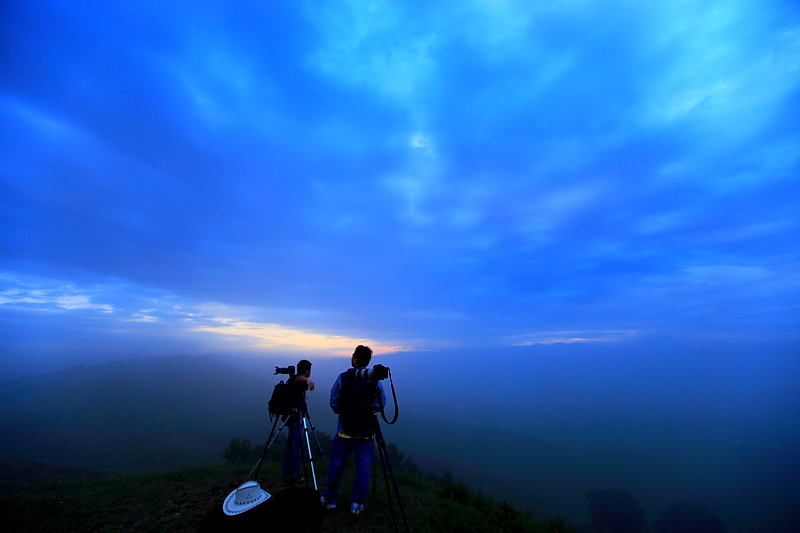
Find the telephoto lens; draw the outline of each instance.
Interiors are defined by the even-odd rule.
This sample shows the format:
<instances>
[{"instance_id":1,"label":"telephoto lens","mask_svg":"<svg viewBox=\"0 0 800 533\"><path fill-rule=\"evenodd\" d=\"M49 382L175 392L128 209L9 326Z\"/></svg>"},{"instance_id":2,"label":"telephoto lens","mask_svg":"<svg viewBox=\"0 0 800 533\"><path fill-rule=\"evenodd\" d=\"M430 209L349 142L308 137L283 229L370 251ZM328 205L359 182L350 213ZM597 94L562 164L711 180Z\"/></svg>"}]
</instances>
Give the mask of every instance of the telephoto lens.
<instances>
[{"instance_id":1,"label":"telephoto lens","mask_svg":"<svg viewBox=\"0 0 800 533\"><path fill-rule=\"evenodd\" d=\"M284 374L292 376L295 374L295 367L294 365L283 368L275 366L275 375L282 374Z\"/></svg>"},{"instance_id":2,"label":"telephoto lens","mask_svg":"<svg viewBox=\"0 0 800 533\"><path fill-rule=\"evenodd\" d=\"M387 378L389 374L389 368L379 364L370 369L354 369L350 370L355 380L362 380L379 381Z\"/></svg>"}]
</instances>

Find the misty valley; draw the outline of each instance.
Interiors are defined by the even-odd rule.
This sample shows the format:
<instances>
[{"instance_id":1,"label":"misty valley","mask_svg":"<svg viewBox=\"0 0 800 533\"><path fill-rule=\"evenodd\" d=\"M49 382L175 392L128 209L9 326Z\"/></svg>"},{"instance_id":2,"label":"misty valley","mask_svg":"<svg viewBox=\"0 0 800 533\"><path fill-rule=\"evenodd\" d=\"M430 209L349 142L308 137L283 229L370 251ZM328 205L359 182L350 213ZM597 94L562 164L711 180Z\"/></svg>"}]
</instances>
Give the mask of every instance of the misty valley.
<instances>
[{"instance_id":1,"label":"misty valley","mask_svg":"<svg viewBox=\"0 0 800 533\"><path fill-rule=\"evenodd\" d=\"M277 379L265 379L208 358L182 356L76 367L36 377L26 377L0 384L0 445L6 506L9 492L20 484L69 479L99 480L118 475L146 475L227 463L229 467L243 469L257 460L270 427L265 404ZM566 446L550 438L517 432L513 423L492 429L424 416L415 411L413 400L402 414L400 423L386 430L395 463L405 476L418 476L419 480L403 487L425 485L434 494L461 494L461 505L482 506L508 501L532 517L539 528L549 519L551 527L572 527L576 531L673 531L671 522L706 524L697 531L722 532L767 531L769 527L793 527L776 523L738 524L708 504L717 501L710 492L705 499L689 484L685 496L653 509L654 494L642 490L640 481L631 476L629 486L623 486L616 472L622 467L605 462L618 460L616 455L597 447ZM309 400L309 409L324 443L336 423L326 404L326 389ZM208 496L193 503L196 514L217 502ZM284 440L279 440L270 451L273 462L280 462ZM641 464L642 471L650 475L660 469ZM202 479L196 472L185 476ZM641 461L631 453L630 462Z\"/></svg>"}]
</instances>

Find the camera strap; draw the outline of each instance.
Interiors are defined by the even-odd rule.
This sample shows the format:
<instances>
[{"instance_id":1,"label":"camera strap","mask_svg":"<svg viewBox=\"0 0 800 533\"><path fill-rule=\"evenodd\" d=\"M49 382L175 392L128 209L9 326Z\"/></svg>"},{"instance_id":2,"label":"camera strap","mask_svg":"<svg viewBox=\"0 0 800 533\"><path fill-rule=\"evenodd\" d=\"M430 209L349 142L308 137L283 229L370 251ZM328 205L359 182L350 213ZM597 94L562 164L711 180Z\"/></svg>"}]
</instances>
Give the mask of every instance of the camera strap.
<instances>
[{"instance_id":1,"label":"camera strap","mask_svg":"<svg viewBox=\"0 0 800 533\"><path fill-rule=\"evenodd\" d=\"M385 411L385 406L381 405L380 412L381 416L386 423L390 425L395 424L398 418L399 414L398 404L395 390L392 379L391 371L389 370L388 372L390 383L394 406L394 415L391 421L386 418Z\"/></svg>"}]
</instances>

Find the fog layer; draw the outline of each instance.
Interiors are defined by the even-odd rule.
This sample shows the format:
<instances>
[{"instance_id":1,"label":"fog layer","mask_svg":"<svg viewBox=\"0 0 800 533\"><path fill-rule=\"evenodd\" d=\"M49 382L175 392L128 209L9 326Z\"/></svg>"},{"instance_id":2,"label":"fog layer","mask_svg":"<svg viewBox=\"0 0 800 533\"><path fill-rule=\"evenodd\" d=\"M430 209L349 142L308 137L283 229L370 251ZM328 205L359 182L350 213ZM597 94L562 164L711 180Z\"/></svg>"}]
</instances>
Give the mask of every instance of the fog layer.
<instances>
[{"instance_id":1,"label":"fog layer","mask_svg":"<svg viewBox=\"0 0 800 533\"><path fill-rule=\"evenodd\" d=\"M800 503L797 475L800 470L800 406L798 362L790 355L797 352L797 345L698 343L692 347L665 342L631 343L624 346L559 345L517 348L494 353L457 351L380 357L373 360L391 366L401 412L399 424L386 428L387 439L393 440L423 466L440 471L450 467L454 474L525 504L537 514L562 513L579 522L586 518L586 492L592 488L625 487L645 506L652 521L671 503L683 500L702 503L721 516L732 532L750 525L788 519ZM319 387L311 396L312 414L323 431L332 424L327 401L326 379L346 364L324 360L314 368Z\"/></svg>"}]
</instances>

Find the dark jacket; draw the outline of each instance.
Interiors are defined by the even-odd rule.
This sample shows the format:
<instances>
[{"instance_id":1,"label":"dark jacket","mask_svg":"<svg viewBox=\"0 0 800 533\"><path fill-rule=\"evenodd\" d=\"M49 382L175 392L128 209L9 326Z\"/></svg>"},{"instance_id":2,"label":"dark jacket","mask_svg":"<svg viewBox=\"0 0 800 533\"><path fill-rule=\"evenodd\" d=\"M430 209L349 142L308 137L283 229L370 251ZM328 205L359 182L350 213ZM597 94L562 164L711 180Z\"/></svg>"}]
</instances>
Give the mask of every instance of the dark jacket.
<instances>
[{"instance_id":1,"label":"dark jacket","mask_svg":"<svg viewBox=\"0 0 800 533\"><path fill-rule=\"evenodd\" d=\"M379 410L386 402L385 392L381 383L372 381L351 379L352 371L346 371L339 375L331 391L330 405L334 412L339 415L337 432L352 437L368 438L372 437L374 432L373 423L373 413Z\"/></svg>"}]
</instances>

